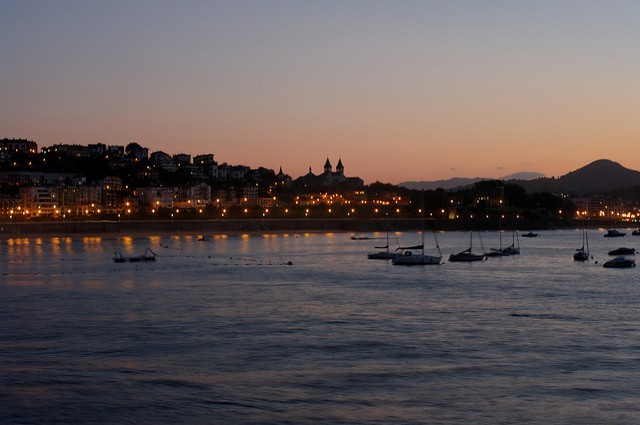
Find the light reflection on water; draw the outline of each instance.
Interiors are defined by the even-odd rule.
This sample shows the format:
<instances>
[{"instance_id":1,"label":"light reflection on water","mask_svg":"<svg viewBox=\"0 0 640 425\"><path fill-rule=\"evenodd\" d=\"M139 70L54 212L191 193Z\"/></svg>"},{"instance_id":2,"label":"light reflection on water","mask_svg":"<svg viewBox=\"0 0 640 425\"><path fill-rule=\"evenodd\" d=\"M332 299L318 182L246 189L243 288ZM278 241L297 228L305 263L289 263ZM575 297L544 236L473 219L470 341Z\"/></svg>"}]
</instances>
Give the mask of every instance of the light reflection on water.
<instances>
[{"instance_id":1,"label":"light reflection on water","mask_svg":"<svg viewBox=\"0 0 640 425\"><path fill-rule=\"evenodd\" d=\"M475 263L405 268L365 258L379 240L352 241L346 233L313 234L215 235L202 242L195 235L52 238L14 238L0 241L2 263L0 290L0 415L1 423L88 422L135 423L298 423L638 423L640 348L636 334L640 319L640 269L610 270L602 268L607 251L618 244L632 245L637 240L612 241L595 234L590 245L597 262L573 263L573 250L581 244L581 234L570 231L544 232L540 238L521 241L522 255ZM444 232L437 236L445 258L469 243L468 233ZM112 260L114 250L141 255L149 247L159 254L156 262L115 264ZM486 248L498 242L497 234L486 232L481 237ZM400 243L414 243L416 233L397 233Z\"/></svg>"}]
</instances>

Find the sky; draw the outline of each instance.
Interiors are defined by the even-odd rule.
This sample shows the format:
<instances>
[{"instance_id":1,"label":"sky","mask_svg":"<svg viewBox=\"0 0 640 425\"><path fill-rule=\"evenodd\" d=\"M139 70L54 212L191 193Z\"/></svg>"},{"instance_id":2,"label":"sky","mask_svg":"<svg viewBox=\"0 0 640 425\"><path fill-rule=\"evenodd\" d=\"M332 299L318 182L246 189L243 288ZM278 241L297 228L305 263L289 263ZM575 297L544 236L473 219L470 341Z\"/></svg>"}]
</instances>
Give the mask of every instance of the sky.
<instances>
[{"instance_id":1,"label":"sky","mask_svg":"<svg viewBox=\"0 0 640 425\"><path fill-rule=\"evenodd\" d=\"M328 157L334 166L341 158L347 176L360 176L366 183L445 179L455 177L500 177L522 171L540 172L550 177L563 175L598 159L610 159L640 171L640 0L273 0L0 0L0 138L27 138L42 147L62 143L124 145L134 141L156 152L198 154L213 153L217 162L281 170L295 178L311 170L319 175Z\"/></svg>"}]
</instances>

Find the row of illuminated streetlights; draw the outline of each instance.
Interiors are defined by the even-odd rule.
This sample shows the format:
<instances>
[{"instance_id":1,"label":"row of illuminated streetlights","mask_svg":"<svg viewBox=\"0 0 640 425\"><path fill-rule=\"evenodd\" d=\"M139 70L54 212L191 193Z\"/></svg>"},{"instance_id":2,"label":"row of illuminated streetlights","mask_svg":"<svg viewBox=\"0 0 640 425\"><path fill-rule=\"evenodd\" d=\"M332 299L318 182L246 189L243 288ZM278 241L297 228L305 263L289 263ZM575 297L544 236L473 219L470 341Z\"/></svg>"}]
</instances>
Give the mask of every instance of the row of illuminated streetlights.
<instances>
[{"instance_id":1,"label":"row of illuminated streetlights","mask_svg":"<svg viewBox=\"0 0 640 425\"><path fill-rule=\"evenodd\" d=\"M30 209L21 207L11 208L7 213L10 218L21 216L25 217L40 216L48 216L73 215L99 215L104 212L99 208L92 207L91 209L87 208L62 209L55 207L51 212L39 206L36 208ZM181 211L186 212L192 212L196 211L199 214L204 214L206 209L200 208L175 209L169 208L154 207L150 210L153 215L158 214L164 211L171 211L171 214L179 214ZM279 207L261 208L261 215L265 216L272 214L278 211ZM135 214L130 205L126 205L123 209L118 212L119 216L123 214L128 215ZM313 206L302 209L307 217L314 211L319 211L318 206ZM255 214L256 208L247 208L235 207L240 208L243 215ZM221 211L220 216L227 216L234 207L228 208L216 207ZM287 215L302 208L284 208L279 211ZM346 208L347 215L350 216L356 214L357 208ZM325 210L329 214L336 213L334 206ZM378 207L373 210L376 215L382 213ZM403 211L397 207L394 212L400 215ZM386 212L387 216L390 213Z\"/></svg>"},{"instance_id":2,"label":"row of illuminated streetlights","mask_svg":"<svg viewBox=\"0 0 640 425\"><path fill-rule=\"evenodd\" d=\"M214 206L215 212L212 212L211 207L197 206L189 208L161 208L159 201L150 210L152 217L167 216L174 218L181 216L220 217L279 217L300 216L309 217L313 216L320 217L332 216L353 217L368 215L375 217L426 216L430 218L469 219L480 219L505 218L504 214L500 217L496 217L495 213L487 214L461 213L456 208L425 211L421 209L414 210L409 206L395 206L373 201L368 203L349 204L345 203L336 204L326 203L298 204L292 207L271 206L267 207L250 207L244 206L223 207L218 203ZM5 208L2 215L11 219L18 218L51 216L58 218L98 215L132 216L141 211L144 216L144 209L134 210L130 202L126 202L120 211L104 211L95 204L74 208L46 207L24 208L20 206ZM596 218L635 221L640 215L636 212L627 212L601 211L595 214L584 211L576 211L576 218L584 219L590 217ZM518 213L510 213L508 217L521 218ZM564 210L557 210L558 215L562 216Z\"/></svg>"},{"instance_id":3,"label":"row of illuminated streetlights","mask_svg":"<svg viewBox=\"0 0 640 425\"><path fill-rule=\"evenodd\" d=\"M349 217L353 217L370 212L375 216L415 216L415 213L406 208L396 207L381 208L376 206L369 208L359 208L352 206L336 207L331 205L325 210L319 205L304 205L291 208L287 207L277 207L251 208L238 206L234 207L223 207L219 206L214 207L220 217L239 216L253 216L260 215L264 217L282 215L286 216L302 214L306 217L314 215L345 215ZM82 208L62 209L55 206L52 212L37 206L37 210L18 207L9 209L7 213L10 219L17 217L51 216L56 217L102 215L103 211L93 205ZM196 214L200 216L207 215L207 208L200 207L190 208L162 208L158 203L149 210L154 217L168 214L174 218L182 214ZM126 202L122 210L105 212L108 216L116 213L118 217L136 215L130 203ZM429 217L442 216L459 219L461 215L443 210L429 212ZM423 216L423 209L417 209L417 216ZM472 213L468 218L476 218ZM137 212L145 211L139 208ZM487 220L490 215L486 215Z\"/></svg>"}]
</instances>

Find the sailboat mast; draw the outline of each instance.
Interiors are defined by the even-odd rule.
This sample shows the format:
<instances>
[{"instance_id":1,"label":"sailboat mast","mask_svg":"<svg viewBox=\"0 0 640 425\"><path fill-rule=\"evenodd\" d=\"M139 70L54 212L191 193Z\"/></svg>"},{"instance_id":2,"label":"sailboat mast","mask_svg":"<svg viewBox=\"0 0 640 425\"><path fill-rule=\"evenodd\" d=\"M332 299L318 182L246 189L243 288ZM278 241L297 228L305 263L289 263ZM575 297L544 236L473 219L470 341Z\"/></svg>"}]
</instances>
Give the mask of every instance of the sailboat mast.
<instances>
[{"instance_id":1,"label":"sailboat mast","mask_svg":"<svg viewBox=\"0 0 640 425\"><path fill-rule=\"evenodd\" d=\"M421 235L422 255L424 255L424 235L425 225L424 204L424 189L421 190L420 203L420 207L421 225L422 229L421 231Z\"/></svg>"},{"instance_id":2,"label":"sailboat mast","mask_svg":"<svg viewBox=\"0 0 640 425\"><path fill-rule=\"evenodd\" d=\"M584 234L584 238L586 242L586 244L587 250L586 248L587 254L589 254L589 250L588 237L586 230L587 229L583 229Z\"/></svg>"}]
</instances>

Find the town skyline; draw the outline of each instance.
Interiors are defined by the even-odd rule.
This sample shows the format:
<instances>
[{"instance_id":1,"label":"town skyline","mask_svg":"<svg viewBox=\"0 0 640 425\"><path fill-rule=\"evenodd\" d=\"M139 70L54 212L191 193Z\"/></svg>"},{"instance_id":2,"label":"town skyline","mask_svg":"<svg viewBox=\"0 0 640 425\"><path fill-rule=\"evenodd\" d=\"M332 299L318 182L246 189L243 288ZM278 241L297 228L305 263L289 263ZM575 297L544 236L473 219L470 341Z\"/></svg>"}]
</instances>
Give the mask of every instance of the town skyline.
<instances>
[{"instance_id":1,"label":"town skyline","mask_svg":"<svg viewBox=\"0 0 640 425\"><path fill-rule=\"evenodd\" d=\"M242 162L238 163L230 163L223 159L219 161L214 152L192 152L184 151L169 152L142 145L135 141L124 144L109 145L101 142L85 144L75 143L60 143L48 146L41 146L35 141L24 138L2 138L0 142L0 160L5 161L10 160L11 150L7 147L13 143L34 144L33 153L38 151L42 153L62 147L66 150L75 147L81 150L90 150L93 154L97 146L103 146L105 152L111 151L115 152L124 151L127 146L138 145L144 152L142 159L148 159L155 154L160 154L177 161L184 161L184 157L188 157L188 161L195 163L198 157L211 157L210 161L219 164L223 164L233 167L247 167L253 169L263 168L286 175L294 179L303 178L311 173L316 176L334 172L334 169L344 174L344 165L341 157L334 158L330 156L309 166L306 173L295 175L291 174L281 165L274 167L264 164L258 164L254 166L250 166ZM519 171L511 174L498 177L482 176L457 176L445 179L423 180L414 180L399 182L390 182L377 179L369 181L363 180L361 184L379 183L397 185L403 185L408 188L415 188L425 183L433 188L441 187L448 189L471 184L484 180L532 180L540 178L557 178L568 174L593 163L601 161L618 163L631 171L635 171L619 161L608 158L595 158L575 169L565 170L554 176L548 176L532 171ZM30 150L26 146L16 147L16 152L26 152ZM350 177L360 178L351 173Z\"/></svg>"},{"instance_id":2,"label":"town skyline","mask_svg":"<svg viewBox=\"0 0 640 425\"><path fill-rule=\"evenodd\" d=\"M0 163L11 168L17 166L15 172L25 171L34 165L29 158L42 154L50 154L58 152L78 158L101 157L105 159L126 158L135 158L139 161L149 161L156 166L174 172L178 164L188 164L196 167L213 165L219 170L241 169L246 171L267 170L278 176L301 182L306 180L307 184L319 187L345 183L349 186L360 187L376 184L393 185L410 189L426 190L442 189L449 190L473 185L478 182L495 180L523 184L527 181L537 182L561 179L588 169L601 169L595 173L606 175L617 175L612 179L599 179L600 190L615 189L635 185L634 178L620 177L619 170L627 174L640 172L625 166L618 161L605 158L594 159L575 170L567 170L556 176L546 176L540 173L525 171L499 177L455 177L447 179L405 181L398 183L386 182L378 179L366 182L358 176L345 174L345 167L341 157L336 161L327 156L322 167L309 166L307 173L296 176L285 171L282 166L274 167L263 165L252 167L242 163L237 164L215 159L215 153L196 153L184 151L171 154L132 142L125 145L108 145L103 143L89 144L57 144L49 146L40 146L34 141L22 138L17 139L3 138L0 142ZM21 162L28 161L29 166L12 163L14 154L22 155ZM227 171L214 171L208 176L215 180L225 175ZM547 187L545 191L553 191L552 187ZM593 180L589 176L586 181ZM166 168L167 162L172 163Z\"/></svg>"},{"instance_id":3,"label":"town skyline","mask_svg":"<svg viewBox=\"0 0 640 425\"><path fill-rule=\"evenodd\" d=\"M530 182L489 180L461 183L455 188L438 187L429 189L388 184L377 181L366 185L360 177L348 175L341 159L334 165L326 158L322 173L314 174L311 168L307 174L294 179L282 171L216 162L212 153L194 155L184 153L172 155L162 151L152 151L135 142L127 145L80 144L59 144L38 149L36 142L24 139L0 139L0 220L59 219L89 220L102 219L218 219L367 218L415 218L425 215L434 220L469 220L486 226L507 215L517 221L528 217L544 227L558 220L564 223L582 219L635 221L638 216L638 188L640 184L640 171L630 170L610 160L595 161L558 179L541 178Z\"/></svg>"},{"instance_id":4,"label":"town skyline","mask_svg":"<svg viewBox=\"0 0 640 425\"><path fill-rule=\"evenodd\" d=\"M25 137L44 146L64 143L124 145L132 141L167 152L213 152L225 162L285 169L290 176L303 175L321 159L344 160L352 173L368 182L377 180L395 184L405 181L474 177L496 178L522 171L531 171L554 177L598 158L624 159L629 168L640 169L640 161L627 154L635 150L640 134L640 68L635 39L640 39L640 2L567 1L513 2L496 1L350 1L302 2L290 1L134 2L0 0L0 133L5 137Z\"/></svg>"}]
</instances>

